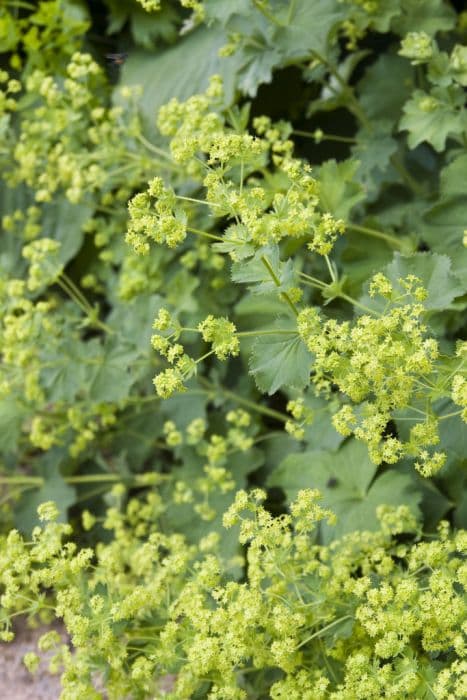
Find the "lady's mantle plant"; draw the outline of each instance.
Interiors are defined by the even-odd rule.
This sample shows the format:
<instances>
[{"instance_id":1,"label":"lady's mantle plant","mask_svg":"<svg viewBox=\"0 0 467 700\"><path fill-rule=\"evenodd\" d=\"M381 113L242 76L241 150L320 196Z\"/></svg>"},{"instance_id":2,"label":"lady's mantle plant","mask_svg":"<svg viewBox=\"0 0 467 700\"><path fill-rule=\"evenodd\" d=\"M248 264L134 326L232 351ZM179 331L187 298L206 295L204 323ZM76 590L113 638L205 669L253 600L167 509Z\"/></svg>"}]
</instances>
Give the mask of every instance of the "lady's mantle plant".
<instances>
[{"instance_id":1,"label":"lady's mantle plant","mask_svg":"<svg viewBox=\"0 0 467 700\"><path fill-rule=\"evenodd\" d=\"M2 231L0 239L0 467L2 535L0 554L0 625L3 641L12 639L17 614L35 622L61 618L72 639L71 648L51 630L40 639L39 651L54 649L53 670L62 674L63 698L116 698L455 698L467 695L465 657L465 431L467 395L465 326L467 125L465 98L467 16L454 1L256 0L233 3L164 0L160 2L53 0L32 3L7 0L0 10L0 200ZM34 649L24 659L31 672L42 662ZM117 57L105 68L106 51Z\"/></svg>"},{"instance_id":2,"label":"lady's mantle plant","mask_svg":"<svg viewBox=\"0 0 467 700\"><path fill-rule=\"evenodd\" d=\"M15 530L4 540L1 562L3 640L11 639L11 618L19 613L48 620L54 615L63 619L73 644L73 654L56 632L47 632L39 639L39 650L53 649L51 669L64 668L62 698L102 698L94 688L98 676L105 679L107 697L246 698L266 695L273 698L345 698L462 697L466 689L465 638L466 532L452 533L444 520L438 527L438 538L425 540L408 508L379 508L380 529L376 532L354 532L328 546L316 545L315 532L321 519L333 520L333 514L318 503L318 492L304 489L290 507L290 515L274 517L262 506L267 494L258 488L252 492L238 491L235 500L224 516L224 527L239 527L239 542L248 546L245 579L240 583L234 572L243 561L221 557L218 532L212 532L192 546L180 534L164 534L157 525L168 507L154 490L145 500L130 499L126 507L116 504L107 511L102 527L113 532L112 542L81 550L70 540L71 526L55 522L59 511L52 502L41 504L38 513L44 524L35 528L28 542ZM32 671L39 665L40 658L32 653L25 659ZM94 518L84 513L85 528L93 527Z\"/></svg>"}]
</instances>

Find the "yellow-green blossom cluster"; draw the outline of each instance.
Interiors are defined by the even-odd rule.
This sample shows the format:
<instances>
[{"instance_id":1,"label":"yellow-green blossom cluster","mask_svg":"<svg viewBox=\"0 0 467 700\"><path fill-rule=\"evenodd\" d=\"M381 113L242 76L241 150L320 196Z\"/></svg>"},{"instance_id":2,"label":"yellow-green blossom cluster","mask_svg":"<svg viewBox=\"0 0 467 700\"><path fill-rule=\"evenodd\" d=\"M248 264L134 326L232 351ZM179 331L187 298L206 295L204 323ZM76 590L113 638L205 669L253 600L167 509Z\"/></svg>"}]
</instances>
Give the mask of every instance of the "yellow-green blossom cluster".
<instances>
[{"instance_id":1,"label":"yellow-green blossom cluster","mask_svg":"<svg viewBox=\"0 0 467 700\"><path fill-rule=\"evenodd\" d=\"M223 248L235 261L239 255L236 248L244 249L249 244L253 253L256 248L290 238L302 239L312 251L324 255L330 252L336 239L345 230L343 221L334 219L329 212L320 212L318 184L311 174L309 165L293 156L293 142L289 139L290 127L284 124L274 125L267 116L254 119L255 135L240 130L223 115L213 109L222 93L222 85L216 75L205 94L193 96L183 103L174 98L160 110L158 124L160 131L170 138L170 148L174 161L183 165L198 186L204 189L203 199L179 195L176 207L173 191L164 186L159 178L155 179L147 192L136 195L130 203L130 225L126 239L141 253L148 253L147 238L175 246L184 239L187 228L196 235L208 235L197 230L194 219L201 215L200 205L208 205L213 217L225 217L229 219L225 232L228 248ZM160 233L160 213L166 216L167 232ZM163 212L153 212L160 205ZM155 205L150 196L156 197Z\"/></svg>"},{"instance_id":2,"label":"yellow-green blossom cluster","mask_svg":"<svg viewBox=\"0 0 467 700\"><path fill-rule=\"evenodd\" d=\"M62 672L63 698L102 698L95 683L104 684L106 696L112 700L136 693L142 698L156 697L170 687L170 697L179 700L201 693L209 699L234 698L246 700L257 688L273 699L329 698L333 700L417 697L433 691L440 698L463 697L466 683L465 653L467 568L465 562L467 539L465 531L451 532L447 523L441 523L437 537L424 540L410 512L405 507L378 509L382 529L375 532L354 532L326 546L316 544L316 532L321 520L333 521L333 515L319 504L319 492L304 489L291 505L290 513L274 517L263 508L266 493L258 488L249 494L240 490L224 517L225 527L240 526L239 540L247 545L247 575L242 583L220 552L218 533L210 533L195 546L176 533L165 534L158 525L170 505L155 489L144 500L130 499L125 507L109 507L102 526L113 533L112 540L93 549L79 549L70 538L71 526L56 522L58 511L53 502L43 503L38 512L45 525L36 527L27 541L14 530L4 540L0 555L0 583L3 614L2 640L12 640L11 617L22 610L32 618L54 616L62 618L74 646L73 654L56 632L46 632L39 641L39 650L53 650L51 668ZM39 661L32 649L25 662L33 672Z\"/></svg>"},{"instance_id":3,"label":"yellow-green blossom cluster","mask_svg":"<svg viewBox=\"0 0 467 700\"><path fill-rule=\"evenodd\" d=\"M298 319L298 329L300 336L313 356L313 382L318 390L329 393L333 384L351 400L352 404L344 404L333 418L334 427L344 435L352 434L367 443L371 459L377 464L382 462L395 463L405 454L420 456L418 467L424 475L431 475L443 465L445 457L444 453L432 453L423 448L438 444L437 421L427 416L426 421L417 423L411 430L409 441L405 444L398 438L385 436L386 426L396 410L406 408L419 394L425 379L433 373L439 353L437 341L427 336L427 329L423 322L425 308L417 299L423 300L427 293L413 276L399 282L403 294L396 294L393 287L383 275L377 274L370 285L370 295L380 294L395 301L381 314L363 314L353 323L348 321L324 320L315 308L309 307L300 312Z\"/></svg>"},{"instance_id":4,"label":"yellow-green blossom cluster","mask_svg":"<svg viewBox=\"0 0 467 700\"><path fill-rule=\"evenodd\" d=\"M310 408L306 406L303 397L299 397L288 402L286 407L287 411L291 413L293 420L288 420L285 424L285 430L291 435L298 440L304 439L305 431L305 426L311 424L313 420L313 412Z\"/></svg>"},{"instance_id":5,"label":"yellow-green blossom cluster","mask_svg":"<svg viewBox=\"0 0 467 700\"><path fill-rule=\"evenodd\" d=\"M147 254L149 250L148 239L160 244L164 243L170 248L176 247L182 243L186 235L186 215L180 207L176 207L176 197L174 191L170 188L165 187L163 181L160 177L156 177L149 184L147 192L137 194L129 203L129 213L130 219L126 239L138 254Z\"/></svg>"},{"instance_id":6,"label":"yellow-green blossom cluster","mask_svg":"<svg viewBox=\"0 0 467 700\"><path fill-rule=\"evenodd\" d=\"M211 343L212 349L209 353L196 360L186 353L184 346L178 342L180 335L183 330L178 321L172 317L168 310L161 308L152 327L160 332L155 334L151 338L152 347L174 367L160 372L154 379L154 384L157 392L161 398L167 398L174 393L185 390L183 382L196 374L198 364L207 355L214 354L221 360L225 360L229 357L236 357L239 353L240 345L235 325L226 318L215 318L211 315L198 325L198 329L187 329L191 331L197 330L205 342Z\"/></svg>"},{"instance_id":7,"label":"yellow-green blossom cluster","mask_svg":"<svg viewBox=\"0 0 467 700\"><path fill-rule=\"evenodd\" d=\"M35 201L39 203L50 202L58 193L63 192L72 204L80 203L90 193L102 193L105 202L105 197L112 199L114 195L111 191L121 177L120 173L137 167L136 162L129 162L129 158L135 159L135 153L127 155L131 149L125 143L123 135L128 132L133 136L138 129L137 119L128 117L129 126L122 123L123 107L107 107L100 96L105 94L105 77L102 68L86 53L75 52L67 66L65 80L53 77L42 70L35 70L26 78L23 86L16 85L17 81L9 81L11 95L23 87L25 93L24 97L33 105L27 110L21 110L19 121L19 133L5 132L8 137L5 141L9 156L6 162L11 184L16 185L23 183L34 190ZM14 97L8 97L4 102L3 109L13 110ZM145 155L138 156L143 167ZM129 98L129 110L133 108Z\"/></svg>"},{"instance_id":8,"label":"yellow-green blossom cluster","mask_svg":"<svg viewBox=\"0 0 467 700\"><path fill-rule=\"evenodd\" d=\"M405 36L401 44L400 55L410 59L413 65L423 64L432 58L434 50L434 46L432 38L425 32L411 32Z\"/></svg>"},{"instance_id":9,"label":"yellow-green blossom cluster","mask_svg":"<svg viewBox=\"0 0 467 700\"><path fill-rule=\"evenodd\" d=\"M23 247L22 254L24 258L28 260L30 266L27 286L30 291L35 291L43 287L53 284L61 273L62 267L57 259L60 248L60 244L57 240L46 238L41 238Z\"/></svg>"}]
</instances>

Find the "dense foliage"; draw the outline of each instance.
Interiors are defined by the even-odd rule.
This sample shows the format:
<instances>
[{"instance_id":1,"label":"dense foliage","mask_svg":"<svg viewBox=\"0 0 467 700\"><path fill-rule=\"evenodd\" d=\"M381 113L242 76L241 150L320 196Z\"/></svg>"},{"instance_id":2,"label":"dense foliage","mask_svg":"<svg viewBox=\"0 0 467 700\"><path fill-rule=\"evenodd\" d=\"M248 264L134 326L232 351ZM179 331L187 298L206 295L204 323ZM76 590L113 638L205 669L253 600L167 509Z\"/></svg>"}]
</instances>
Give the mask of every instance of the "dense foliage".
<instances>
[{"instance_id":1,"label":"dense foliage","mask_svg":"<svg viewBox=\"0 0 467 700\"><path fill-rule=\"evenodd\" d=\"M57 649L50 665L62 674L63 698L273 698L282 699L459 698L467 695L465 561L467 512L465 451L467 392L465 324L467 255L467 45L467 14L456 3L439 0L141 0L89 2L82 0L6 1L0 9L0 200L2 231L0 242L0 435L3 537L0 552L0 634L5 643L13 638L15 616L24 614L33 622L63 618L71 647L53 630L41 638L39 650ZM41 661L33 649L24 661L33 672Z\"/></svg>"}]
</instances>

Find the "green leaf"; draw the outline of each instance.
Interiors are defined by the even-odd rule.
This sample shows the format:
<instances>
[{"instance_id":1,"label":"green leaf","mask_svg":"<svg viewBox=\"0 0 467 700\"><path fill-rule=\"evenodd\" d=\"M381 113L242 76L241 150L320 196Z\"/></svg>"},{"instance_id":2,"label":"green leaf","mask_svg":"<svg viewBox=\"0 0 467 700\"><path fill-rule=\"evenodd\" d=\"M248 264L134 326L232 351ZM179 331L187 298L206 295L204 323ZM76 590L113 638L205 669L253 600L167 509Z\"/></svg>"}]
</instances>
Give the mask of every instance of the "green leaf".
<instances>
[{"instance_id":1,"label":"green leaf","mask_svg":"<svg viewBox=\"0 0 467 700\"><path fill-rule=\"evenodd\" d=\"M296 0L292 6L287 4L270 9L275 21L252 6L247 12L242 0L238 5L230 3L230 8L235 7L235 14L226 25L227 32L240 34L244 39L236 53L238 60L238 70L237 87L245 94L254 97L260 84L271 82L273 71L285 65L312 57L314 51L326 56L330 43L330 36L340 20L344 19L344 11L338 0L327 0L326 4L318 0ZM215 14L220 17L220 11Z\"/></svg>"},{"instance_id":2,"label":"green leaf","mask_svg":"<svg viewBox=\"0 0 467 700\"><path fill-rule=\"evenodd\" d=\"M383 240L370 237L350 229L346 233L341 245L346 247L344 247L340 256L340 260L344 273L348 276L348 280L346 284L346 292L355 297L359 296L361 292L361 285L391 260L393 252L389 246Z\"/></svg>"},{"instance_id":3,"label":"green leaf","mask_svg":"<svg viewBox=\"0 0 467 700\"><path fill-rule=\"evenodd\" d=\"M42 236L54 239L60 242L61 246L58 252L58 257L61 263L65 264L71 260L81 248L83 241L83 227L92 215L93 211L93 207L85 202L78 204L71 204L63 195L55 198L53 202L44 205L42 217Z\"/></svg>"},{"instance_id":4,"label":"green leaf","mask_svg":"<svg viewBox=\"0 0 467 700\"><path fill-rule=\"evenodd\" d=\"M362 443L351 439L338 452L322 451L311 451L289 455L269 478L269 485L282 487L289 500L294 499L301 488L318 488L323 495L323 504L331 509L337 516L337 523L335 527L323 526L322 535L324 543L328 543L333 539L337 539L354 530L378 530L379 524L375 514L378 505L408 505L418 516L421 496L414 488L411 478L407 475L389 471L376 478L377 467L371 463L366 446Z\"/></svg>"},{"instance_id":5,"label":"green leaf","mask_svg":"<svg viewBox=\"0 0 467 700\"><path fill-rule=\"evenodd\" d=\"M423 238L432 250L448 255L451 260L453 271L462 279L467 278L467 248L463 246L463 232L466 227L467 211L465 196L460 197L454 197L431 208L425 215L425 225L423 231Z\"/></svg>"},{"instance_id":6,"label":"green leaf","mask_svg":"<svg viewBox=\"0 0 467 700\"><path fill-rule=\"evenodd\" d=\"M405 36L409 32L425 32L431 36L433 36L438 32L448 31L454 27L456 23L456 12L450 5L442 0L402 0L401 5L402 12L398 16L394 18L391 24L391 29L401 36Z\"/></svg>"},{"instance_id":7,"label":"green leaf","mask_svg":"<svg viewBox=\"0 0 467 700\"><path fill-rule=\"evenodd\" d=\"M86 372L86 366L83 361L87 354L87 348L86 344L70 339L64 341L56 350L52 350L48 353L47 362L41 374L41 379L44 387L48 390L47 394L49 401L72 401L85 384Z\"/></svg>"},{"instance_id":8,"label":"green leaf","mask_svg":"<svg viewBox=\"0 0 467 700\"><path fill-rule=\"evenodd\" d=\"M263 461L263 457L260 451L255 448L243 453L234 453L229 458L227 466L235 483L235 489L223 494L218 491L210 497L210 504L218 512L214 520L204 521L194 510L192 504L178 505L171 503L164 515L164 520L174 531L183 533L189 542L198 544L201 538L215 530L220 536L220 552L226 558L230 558L238 552L238 533L236 528L226 530L222 524L223 514L231 504L236 490L246 487L246 476L260 467ZM190 485L203 475L202 468L204 461L190 450L185 457L183 466L176 468L177 479Z\"/></svg>"},{"instance_id":9,"label":"green leaf","mask_svg":"<svg viewBox=\"0 0 467 700\"><path fill-rule=\"evenodd\" d=\"M336 0L297 0L293 5L293 9L291 13L289 2L279 20L283 21L285 26L276 28L273 37L273 45L288 59L310 56L314 50L321 54L326 54L329 46L329 34L344 17L345 11L341 4Z\"/></svg>"},{"instance_id":10,"label":"green leaf","mask_svg":"<svg viewBox=\"0 0 467 700\"><path fill-rule=\"evenodd\" d=\"M20 40L21 36L18 21L8 11L3 10L0 17L1 23L0 48L0 52L3 53L14 50Z\"/></svg>"},{"instance_id":11,"label":"green leaf","mask_svg":"<svg viewBox=\"0 0 467 700\"><path fill-rule=\"evenodd\" d=\"M464 99L462 93L454 89L434 88L430 94L416 89L411 98L405 105L403 109L404 114L399 124L399 129L408 131L408 146L413 149L425 141L431 144L436 151L440 152L444 149L447 138L453 136L460 136L467 128L467 111L463 109Z\"/></svg>"},{"instance_id":12,"label":"green leaf","mask_svg":"<svg viewBox=\"0 0 467 700\"><path fill-rule=\"evenodd\" d=\"M391 135L392 122L387 121L372 122L372 129L362 128L356 134L356 144L352 149L352 155L360 163L356 172L357 179L365 188L367 195L373 195L378 192L382 182L397 179L397 173L390 165L391 157L396 153L398 145L396 141Z\"/></svg>"},{"instance_id":13,"label":"green leaf","mask_svg":"<svg viewBox=\"0 0 467 700\"><path fill-rule=\"evenodd\" d=\"M1 214L0 221L0 269L2 276L6 276L21 277L27 266L26 260L22 256L22 248L24 244L20 236L14 235L7 231L3 230L2 221L3 216L12 215L15 210L25 211L32 203L32 198L25 185L20 185L13 188L8 187L0 178L0 210Z\"/></svg>"},{"instance_id":14,"label":"green leaf","mask_svg":"<svg viewBox=\"0 0 467 700\"><path fill-rule=\"evenodd\" d=\"M273 245L260 249L251 260L241 262L232 264L231 272L232 280L237 283L249 284L248 289L254 294L264 294L286 292L292 287L296 286L297 282L293 261L290 259L284 262L279 259L279 249L277 245ZM267 259L279 283L278 285L271 277L271 274L263 262L263 258Z\"/></svg>"},{"instance_id":15,"label":"green leaf","mask_svg":"<svg viewBox=\"0 0 467 700\"><path fill-rule=\"evenodd\" d=\"M394 123L399 119L403 105L410 96L413 89L413 68L407 60L393 54L382 54L376 61L368 67L363 77L358 84L357 89L361 106L372 124L378 120L389 120ZM380 89L383 84L385 89Z\"/></svg>"},{"instance_id":16,"label":"green leaf","mask_svg":"<svg viewBox=\"0 0 467 700\"><path fill-rule=\"evenodd\" d=\"M335 159L327 161L321 165L319 172L320 196L320 201L324 210L329 212L336 218L340 218L347 219L350 212L356 204L364 199L365 195L363 187L356 180L356 173L359 167L359 162L353 159L349 159L338 163Z\"/></svg>"},{"instance_id":17,"label":"green leaf","mask_svg":"<svg viewBox=\"0 0 467 700\"><path fill-rule=\"evenodd\" d=\"M467 168L467 153L462 153L441 170L440 181L440 193L443 198L459 197L465 198L466 192ZM467 203L465 207L467 212Z\"/></svg>"},{"instance_id":18,"label":"green leaf","mask_svg":"<svg viewBox=\"0 0 467 700\"><path fill-rule=\"evenodd\" d=\"M118 342L110 341L105 348L97 348L95 344L96 354L90 358L88 365L88 377L87 382L89 399L96 402L117 401L128 396L130 388L137 378L137 374L132 365L136 360L138 355L133 346L129 347L120 341Z\"/></svg>"},{"instance_id":19,"label":"green leaf","mask_svg":"<svg viewBox=\"0 0 467 700\"><path fill-rule=\"evenodd\" d=\"M247 45L241 52L242 62L240 66L237 84L241 92L250 97L256 97L258 86L272 82L273 69L277 67L281 64L281 54L273 47L269 47L265 44L260 51L256 45ZM257 38L255 44L259 43Z\"/></svg>"},{"instance_id":20,"label":"green leaf","mask_svg":"<svg viewBox=\"0 0 467 700\"><path fill-rule=\"evenodd\" d=\"M213 20L219 20L224 27L233 15L249 15L252 11L252 7L251 0L235 0L234 4L232 0L204 0L203 5L205 12L206 20L209 22Z\"/></svg>"},{"instance_id":21,"label":"green leaf","mask_svg":"<svg viewBox=\"0 0 467 700\"><path fill-rule=\"evenodd\" d=\"M0 452L6 453L15 451L17 447L17 443L21 433L22 424L27 414L25 407L13 397L8 397L0 400Z\"/></svg>"},{"instance_id":22,"label":"green leaf","mask_svg":"<svg viewBox=\"0 0 467 700\"><path fill-rule=\"evenodd\" d=\"M163 4L157 12L149 13L135 2L123 3L119 0L105 0L105 4L109 7L110 15L107 31L108 34L114 34L122 30L126 22L129 22L130 30L136 44L148 49L152 48L158 39L171 43L177 38L177 26L180 22L180 18L176 10L167 3Z\"/></svg>"},{"instance_id":23,"label":"green leaf","mask_svg":"<svg viewBox=\"0 0 467 700\"><path fill-rule=\"evenodd\" d=\"M143 92L139 104L149 132L154 131L154 122L160 107L174 97L184 100L193 95L202 92L207 88L210 76L220 74L224 80L225 98L227 105L231 102L234 90L234 76L237 64L235 57L227 60L218 57L218 51L227 41L226 36L217 28L209 28L201 27L165 51L156 54L142 51L135 51L124 64L122 74L121 85L141 85ZM120 100L117 92L116 99Z\"/></svg>"},{"instance_id":24,"label":"green leaf","mask_svg":"<svg viewBox=\"0 0 467 700\"><path fill-rule=\"evenodd\" d=\"M458 278L451 273L451 261L448 256L435 253L419 252L409 256L404 256L396 252L393 261L385 268L384 272L393 283L397 286L397 280L412 274L419 277L428 293L427 299L423 303L426 308L432 310L442 310L450 305L453 300L464 293L466 286L461 284Z\"/></svg>"},{"instance_id":25,"label":"green leaf","mask_svg":"<svg viewBox=\"0 0 467 700\"><path fill-rule=\"evenodd\" d=\"M306 392L304 397L306 406L312 409L314 415L312 423L308 426L304 426L305 433L303 441L308 450L337 450L344 440L344 437L336 431L332 423L333 408L328 400L316 396L310 392Z\"/></svg>"},{"instance_id":26,"label":"green leaf","mask_svg":"<svg viewBox=\"0 0 467 700\"><path fill-rule=\"evenodd\" d=\"M249 362L250 372L254 377L259 390L270 395L282 387L289 387L301 389L308 385L312 361L312 357L297 333L292 332L285 334L275 333L259 336L253 347ZM275 323L278 329L297 329L293 321L285 318Z\"/></svg>"},{"instance_id":27,"label":"green leaf","mask_svg":"<svg viewBox=\"0 0 467 700\"><path fill-rule=\"evenodd\" d=\"M391 282L395 290L401 293L404 291L398 280L403 279L410 275L414 275L420 279L428 294L427 298L423 301L423 305L429 310L444 310L449 307L455 298L463 294L466 288L451 271L451 261L448 256L435 253L419 252L409 256L404 256L396 252L391 263L383 268L382 272ZM378 310L383 309L387 302L378 298L371 298L366 294L360 299L363 303Z\"/></svg>"},{"instance_id":28,"label":"green leaf","mask_svg":"<svg viewBox=\"0 0 467 700\"><path fill-rule=\"evenodd\" d=\"M43 464L41 472L44 482L40 488L32 490L28 490L24 492L19 502L15 504L14 513L14 519L16 527L21 531L30 534L33 528L39 524L37 513L37 509L40 504L49 501L53 501L57 504L60 514L58 518L59 522L66 522L68 508L75 503L76 497L75 492L75 488L67 484L61 474L57 463L53 463L47 456L43 460Z\"/></svg>"}]
</instances>

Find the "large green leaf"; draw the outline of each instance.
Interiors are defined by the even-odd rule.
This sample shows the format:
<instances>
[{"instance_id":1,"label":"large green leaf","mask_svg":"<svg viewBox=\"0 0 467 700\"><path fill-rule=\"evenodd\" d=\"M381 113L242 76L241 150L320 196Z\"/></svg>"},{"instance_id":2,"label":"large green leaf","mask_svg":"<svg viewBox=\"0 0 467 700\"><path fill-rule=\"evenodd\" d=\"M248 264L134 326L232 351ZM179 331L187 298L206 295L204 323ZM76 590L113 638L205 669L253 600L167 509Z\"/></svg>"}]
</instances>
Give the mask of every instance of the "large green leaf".
<instances>
[{"instance_id":1,"label":"large green leaf","mask_svg":"<svg viewBox=\"0 0 467 700\"><path fill-rule=\"evenodd\" d=\"M288 387L302 389L308 385L312 361L312 357L297 333L293 332L291 320L285 319L276 323L277 333L274 328L270 334L259 336L253 347L250 359L250 373L254 375L257 386L264 393L272 394L282 387ZM291 332L282 333L278 331L287 329L291 327Z\"/></svg>"},{"instance_id":2,"label":"large green leaf","mask_svg":"<svg viewBox=\"0 0 467 700\"><path fill-rule=\"evenodd\" d=\"M0 400L0 452L14 452L16 448L21 431L22 424L27 412L23 404L12 397L8 397Z\"/></svg>"},{"instance_id":3,"label":"large green leaf","mask_svg":"<svg viewBox=\"0 0 467 700\"><path fill-rule=\"evenodd\" d=\"M107 32L111 34L121 31L125 24L129 23L131 33L137 45L148 49L153 48L157 40L172 42L177 38L177 25L181 21L175 8L165 2L157 12L149 13L136 2L121 2L121 0L105 0L105 4L109 7L110 13Z\"/></svg>"},{"instance_id":4,"label":"large green leaf","mask_svg":"<svg viewBox=\"0 0 467 700\"><path fill-rule=\"evenodd\" d=\"M356 231L349 229L341 241L338 241L338 251L342 248L340 255L340 262L344 272L348 277L346 291L352 296L358 296L361 291L361 285L392 259L392 250L383 240L369 237Z\"/></svg>"},{"instance_id":5,"label":"large green leaf","mask_svg":"<svg viewBox=\"0 0 467 700\"><path fill-rule=\"evenodd\" d=\"M394 18L391 24L391 29L401 36L405 36L409 32L425 32L430 35L434 35L438 32L447 31L455 26L456 20L456 14L454 9L450 5L443 0L403 0L400 3L402 12L398 16Z\"/></svg>"},{"instance_id":6,"label":"large green leaf","mask_svg":"<svg viewBox=\"0 0 467 700\"><path fill-rule=\"evenodd\" d=\"M247 261L244 260L240 262L232 264L231 272L232 280L237 283L249 284L249 290L255 294L265 294L286 292L292 287L297 285L297 279L293 262L291 259L285 261L281 261L279 255L279 247L276 245L271 245L259 250L254 257ZM263 261L266 259L274 273L276 279L273 280L270 272Z\"/></svg>"},{"instance_id":7,"label":"large green leaf","mask_svg":"<svg viewBox=\"0 0 467 700\"><path fill-rule=\"evenodd\" d=\"M75 488L66 483L59 470L59 466L46 456L44 457L40 476L44 479L44 483L40 488L25 491L20 500L15 506L14 511L14 518L16 527L21 531L30 534L35 525L39 524L37 513L37 509L40 504L49 501L54 501L57 505L60 512L59 521L66 522L68 509L75 501Z\"/></svg>"},{"instance_id":8,"label":"large green leaf","mask_svg":"<svg viewBox=\"0 0 467 700\"><path fill-rule=\"evenodd\" d=\"M313 411L313 419L311 424L304 427L305 433L303 441L308 450L337 450L344 440L343 436L335 430L332 421L333 410L329 401L310 392L306 392L305 397L305 405Z\"/></svg>"},{"instance_id":9,"label":"large green leaf","mask_svg":"<svg viewBox=\"0 0 467 700\"><path fill-rule=\"evenodd\" d=\"M87 354L87 349L86 344L70 338L64 341L62 345L48 353L47 362L41 374L41 378L43 385L48 391L48 399L53 402L56 401L72 401L83 387L85 383L86 373L86 366L83 361Z\"/></svg>"},{"instance_id":10,"label":"large green leaf","mask_svg":"<svg viewBox=\"0 0 467 700\"><path fill-rule=\"evenodd\" d=\"M436 151L441 152L445 147L446 140L451 136L460 136L467 129L467 113L463 108L464 97L460 92L456 92L443 88L433 88L431 95L420 90L416 90L403 108L404 114L399 124L399 129L408 131L408 146L413 149L423 142L428 142Z\"/></svg>"},{"instance_id":11,"label":"large green leaf","mask_svg":"<svg viewBox=\"0 0 467 700\"><path fill-rule=\"evenodd\" d=\"M455 298L463 294L466 288L451 271L451 261L448 256L435 253L419 252L409 256L404 256L396 252L391 263L383 268L382 272L391 282L395 290L400 293L404 291L399 282L400 279L404 279L409 275L414 275L420 279L428 294L423 304L428 310L439 311L447 309ZM388 302L379 298L370 298L366 293L362 298L363 303L381 311Z\"/></svg>"},{"instance_id":12,"label":"large green leaf","mask_svg":"<svg viewBox=\"0 0 467 700\"><path fill-rule=\"evenodd\" d=\"M97 344L93 346L96 352L88 359L87 370L87 386L90 400L98 402L115 401L126 398L132 385L137 377L137 372L135 365L139 353L133 347L121 342L110 341L105 348L100 348Z\"/></svg>"},{"instance_id":13,"label":"large green leaf","mask_svg":"<svg viewBox=\"0 0 467 700\"><path fill-rule=\"evenodd\" d=\"M223 514L233 501L235 490L245 487L247 474L256 470L263 463L263 457L260 451L256 449L252 449L245 453L237 452L229 457L226 467L231 473L236 488L223 494L219 490L210 496L209 503L216 510L217 514L213 520L203 520L194 510L192 504L170 504L163 520L176 531L184 534L189 542L198 544L200 539L215 530L220 536L220 552L226 558L234 556L238 550L238 533L236 528L226 530L222 525ZM195 484L196 480L203 476L203 459L190 452L185 456L183 466L175 468L177 479L186 483L191 486Z\"/></svg>"},{"instance_id":14,"label":"large green leaf","mask_svg":"<svg viewBox=\"0 0 467 700\"><path fill-rule=\"evenodd\" d=\"M336 0L297 0L293 5L293 11L289 10L291 3L287 3L281 18L285 25L276 29L273 38L273 45L281 51L287 59L309 56L315 51L321 54L326 54L329 46L329 34L344 17L345 11L341 4Z\"/></svg>"},{"instance_id":15,"label":"large green leaf","mask_svg":"<svg viewBox=\"0 0 467 700\"><path fill-rule=\"evenodd\" d=\"M83 227L92 215L93 211L93 207L85 202L78 204L72 204L63 196L59 196L52 202L44 205L42 220L42 236L54 239L60 242L61 246L58 253L60 261L65 264L71 260L80 249L83 242Z\"/></svg>"},{"instance_id":16,"label":"large green leaf","mask_svg":"<svg viewBox=\"0 0 467 700\"><path fill-rule=\"evenodd\" d=\"M372 128L361 128L356 135L356 144L352 149L352 155L360 163L355 175L364 187L368 196L374 198L383 182L397 179L397 172L390 166L391 158L397 151L397 141L391 136L392 122L383 120L376 122L372 122Z\"/></svg>"},{"instance_id":17,"label":"large green leaf","mask_svg":"<svg viewBox=\"0 0 467 700\"><path fill-rule=\"evenodd\" d=\"M206 89L211 75L220 74L223 78L227 104L231 101L234 90L234 75L236 67L236 59L221 59L217 52L228 41L218 26L212 28L200 27L172 47L160 53L137 51L130 56L123 67L121 85L142 85L143 93L140 102L140 108L145 119L148 130L153 131L157 114L161 106L174 97L183 100Z\"/></svg>"},{"instance_id":18,"label":"large green leaf","mask_svg":"<svg viewBox=\"0 0 467 700\"><path fill-rule=\"evenodd\" d=\"M356 204L365 198L364 190L361 184L357 182L355 176L359 166L359 162L352 159L337 163L336 160L330 160L324 163L320 168L319 174L320 194L320 201L324 210L329 212L336 218L340 218L347 219L350 212Z\"/></svg>"},{"instance_id":19,"label":"large green leaf","mask_svg":"<svg viewBox=\"0 0 467 700\"><path fill-rule=\"evenodd\" d=\"M445 167L442 169L440 179L440 192L441 196L447 199L453 197L461 197L465 198L466 192L467 168L467 153L461 153ZM467 212L467 204L465 206Z\"/></svg>"},{"instance_id":20,"label":"large green leaf","mask_svg":"<svg viewBox=\"0 0 467 700\"><path fill-rule=\"evenodd\" d=\"M301 488L317 488L322 492L324 504L335 512L337 519L336 527L323 526L322 531L323 540L327 543L332 539L354 530L378 530L378 521L376 517L376 509L378 505L408 505L418 515L418 506L422 495L415 490L411 479L408 475L389 471L376 478L377 467L370 461L366 446L362 443L351 439L338 452L322 451L313 451L289 455L269 478L269 484L282 487L289 500L294 499Z\"/></svg>"},{"instance_id":21,"label":"large green leaf","mask_svg":"<svg viewBox=\"0 0 467 700\"><path fill-rule=\"evenodd\" d=\"M209 22L213 20L219 20L221 24L226 25L230 18L235 14L244 15L250 14L253 10L251 0L235 0L235 3L230 0L204 0L203 5L205 11L206 19Z\"/></svg>"},{"instance_id":22,"label":"large green leaf","mask_svg":"<svg viewBox=\"0 0 467 700\"><path fill-rule=\"evenodd\" d=\"M357 87L359 96L359 101L368 118L373 123L377 120L389 120L393 122L399 119L402 107L411 94L413 69L408 61L396 55L388 54L383 54L373 63L367 69Z\"/></svg>"},{"instance_id":23,"label":"large green leaf","mask_svg":"<svg viewBox=\"0 0 467 700\"><path fill-rule=\"evenodd\" d=\"M448 255L451 259L453 271L458 275L460 279L465 279L467 275L467 248L463 246L463 232L466 227L467 219L467 209L465 197L458 196L436 205L429 210L425 217L425 226L423 232L423 238L432 250Z\"/></svg>"}]
</instances>

